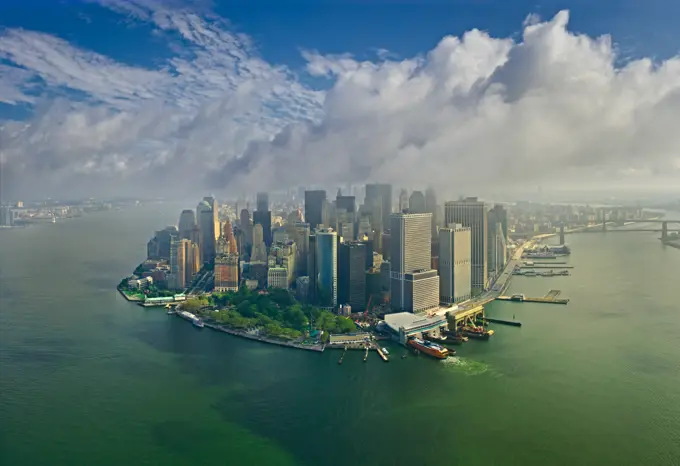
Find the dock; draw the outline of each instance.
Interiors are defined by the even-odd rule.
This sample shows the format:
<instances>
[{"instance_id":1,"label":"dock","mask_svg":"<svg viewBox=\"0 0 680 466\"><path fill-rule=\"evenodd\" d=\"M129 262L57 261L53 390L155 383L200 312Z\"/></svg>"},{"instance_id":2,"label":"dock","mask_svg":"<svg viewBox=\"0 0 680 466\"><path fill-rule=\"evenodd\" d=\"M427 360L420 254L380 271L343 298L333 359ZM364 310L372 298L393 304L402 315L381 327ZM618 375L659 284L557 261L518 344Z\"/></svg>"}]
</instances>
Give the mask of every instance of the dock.
<instances>
[{"instance_id":1,"label":"dock","mask_svg":"<svg viewBox=\"0 0 680 466\"><path fill-rule=\"evenodd\" d=\"M569 301L569 299L561 298L557 298L561 294L561 290L551 290L543 297L526 297L522 294L517 294L510 296L498 296L495 300L518 302L529 302L538 303L557 304L561 304L566 305Z\"/></svg>"},{"instance_id":2,"label":"dock","mask_svg":"<svg viewBox=\"0 0 680 466\"><path fill-rule=\"evenodd\" d=\"M369 347L367 346L366 345L363 361L366 362L368 358Z\"/></svg>"},{"instance_id":3,"label":"dock","mask_svg":"<svg viewBox=\"0 0 680 466\"><path fill-rule=\"evenodd\" d=\"M572 269L575 267L573 266L561 265L543 264L539 264L537 265L520 265L520 268L533 269Z\"/></svg>"},{"instance_id":4,"label":"dock","mask_svg":"<svg viewBox=\"0 0 680 466\"><path fill-rule=\"evenodd\" d=\"M520 327L522 326L522 323L517 321L510 321L499 319L491 318L487 318L485 317L481 319L481 320L486 323L486 322L507 325L511 326Z\"/></svg>"}]
</instances>

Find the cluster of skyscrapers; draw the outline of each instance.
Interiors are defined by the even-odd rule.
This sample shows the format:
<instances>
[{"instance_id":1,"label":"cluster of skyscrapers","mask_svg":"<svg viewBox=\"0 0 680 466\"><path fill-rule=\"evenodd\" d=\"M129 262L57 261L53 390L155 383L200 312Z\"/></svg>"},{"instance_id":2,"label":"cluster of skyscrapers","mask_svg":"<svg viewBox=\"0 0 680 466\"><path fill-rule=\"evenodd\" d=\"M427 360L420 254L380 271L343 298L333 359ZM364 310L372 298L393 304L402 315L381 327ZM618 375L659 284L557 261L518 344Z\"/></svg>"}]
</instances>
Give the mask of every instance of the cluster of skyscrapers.
<instances>
[{"instance_id":1,"label":"cluster of skyscrapers","mask_svg":"<svg viewBox=\"0 0 680 466\"><path fill-rule=\"evenodd\" d=\"M148 260L167 260L167 286L172 289L187 289L201 267L214 268L213 278L215 291L235 291L241 286L252 288L285 288L294 290L299 299L324 308L363 311L373 304L388 305L394 311L419 313L468 300L475 294L487 289L504 267L507 256L507 214L500 204L490 209L475 198L460 199L438 207L434 190L399 192L397 209L393 208L393 190L390 184L370 184L365 187L364 203L357 206L356 196L338 192L334 201L329 201L325 190L304 190L304 210L290 206L277 210L274 224L268 193L257 193L254 213L242 208L234 224L228 219L220 225L217 202L208 196L198 204L196 211L186 210L180 215L179 228L169 227L158 232L148 245Z\"/></svg>"}]
</instances>

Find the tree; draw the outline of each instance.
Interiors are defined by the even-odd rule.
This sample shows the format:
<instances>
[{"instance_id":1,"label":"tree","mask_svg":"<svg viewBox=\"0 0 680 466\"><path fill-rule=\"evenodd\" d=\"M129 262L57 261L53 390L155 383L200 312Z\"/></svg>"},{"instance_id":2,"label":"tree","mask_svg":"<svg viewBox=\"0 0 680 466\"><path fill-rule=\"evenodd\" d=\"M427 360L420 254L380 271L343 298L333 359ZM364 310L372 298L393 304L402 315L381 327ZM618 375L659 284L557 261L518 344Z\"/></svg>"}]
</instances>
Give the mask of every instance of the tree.
<instances>
[{"instance_id":1,"label":"tree","mask_svg":"<svg viewBox=\"0 0 680 466\"><path fill-rule=\"evenodd\" d=\"M306 328L308 324L308 320L299 304L296 304L285 309L283 313L283 320L288 326L298 330L302 330Z\"/></svg>"},{"instance_id":2,"label":"tree","mask_svg":"<svg viewBox=\"0 0 680 466\"><path fill-rule=\"evenodd\" d=\"M205 301L198 298L195 298L184 301L181 305L182 310L192 313L196 312L207 303Z\"/></svg>"}]
</instances>

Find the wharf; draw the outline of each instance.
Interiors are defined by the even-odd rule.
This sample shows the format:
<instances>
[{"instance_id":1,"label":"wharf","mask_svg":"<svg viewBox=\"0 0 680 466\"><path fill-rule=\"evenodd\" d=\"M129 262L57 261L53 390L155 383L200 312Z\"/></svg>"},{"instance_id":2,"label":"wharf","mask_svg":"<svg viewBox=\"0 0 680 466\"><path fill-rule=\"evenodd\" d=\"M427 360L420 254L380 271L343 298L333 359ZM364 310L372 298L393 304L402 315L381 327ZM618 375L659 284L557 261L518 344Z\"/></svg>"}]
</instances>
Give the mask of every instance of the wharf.
<instances>
[{"instance_id":1,"label":"wharf","mask_svg":"<svg viewBox=\"0 0 680 466\"><path fill-rule=\"evenodd\" d=\"M490 318L485 318L487 317L480 319L484 322L494 323L512 326L518 327L522 327L522 323L517 321L509 321L500 319Z\"/></svg>"},{"instance_id":2,"label":"wharf","mask_svg":"<svg viewBox=\"0 0 680 466\"><path fill-rule=\"evenodd\" d=\"M526 297L522 294L518 294L511 296L499 296L495 299L503 301L522 302L544 303L551 304L561 304L566 305L569 301L569 299L559 298L557 297L561 294L561 290L551 290L543 297Z\"/></svg>"},{"instance_id":3,"label":"wharf","mask_svg":"<svg viewBox=\"0 0 680 466\"><path fill-rule=\"evenodd\" d=\"M560 265L554 266L551 264L544 265L540 264L542 265L521 265L520 268L533 269L572 269L575 267L573 266Z\"/></svg>"}]
</instances>

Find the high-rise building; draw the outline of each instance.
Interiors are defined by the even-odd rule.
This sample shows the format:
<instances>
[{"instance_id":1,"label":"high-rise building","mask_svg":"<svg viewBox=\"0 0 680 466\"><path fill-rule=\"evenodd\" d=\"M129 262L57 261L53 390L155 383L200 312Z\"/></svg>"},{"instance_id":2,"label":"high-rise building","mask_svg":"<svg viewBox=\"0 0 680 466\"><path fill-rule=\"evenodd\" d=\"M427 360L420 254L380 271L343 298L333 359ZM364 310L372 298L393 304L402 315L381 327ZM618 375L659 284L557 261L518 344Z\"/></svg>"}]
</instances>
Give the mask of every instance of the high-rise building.
<instances>
[{"instance_id":1,"label":"high-rise building","mask_svg":"<svg viewBox=\"0 0 680 466\"><path fill-rule=\"evenodd\" d=\"M491 280L495 279L503 270L506 262L507 246L506 240L507 236L507 232L502 230L507 227L507 213L503 207L497 204L493 208L489 210L487 215L488 219L488 253L487 262L488 272Z\"/></svg>"},{"instance_id":2,"label":"high-rise building","mask_svg":"<svg viewBox=\"0 0 680 466\"><path fill-rule=\"evenodd\" d=\"M10 206L0 206L0 226L14 226L14 212Z\"/></svg>"},{"instance_id":3,"label":"high-rise building","mask_svg":"<svg viewBox=\"0 0 680 466\"><path fill-rule=\"evenodd\" d=\"M213 216L213 225L214 225L212 230L216 241L220 234L219 219L219 206L215 198L211 196L206 196L203 200L207 202L210 206Z\"/></svg>"},{"instance_id":4,"label":"high-rise building","mask_svg":"<svg viewBox=\"0 0 680 466\"><path fill-rule=\"evenodd\" d=\"M272 240L271 217L271 211L262 211L256 210L253 214L253 223L261 225L263 230L263 241L267 247L271 246Z\"/></svg>"},{"instance_id":5,"label":"high-rise building","mask_svg":"<svg viewBox=\"0 0 680 466\"><path fill-rule=\"evenodd\" d=\"M403 212L409 208L409 198L406 189L401 189L399 196L399 212Z\"/></svg>"},{"instance_id":6,"label":"high-rise building","mask_svg":"<svg viewBox=\"0 0 680 466\"><path fill-rule=\"evenodd\" d=\"M324 223L323 217L324 205L326 201L326 192L323 190L309 190L305 192L305 220L313 231L319 225Z\"/></svg>"},{"instance_id":7,"label":"high-rise building","mask_svg":"<svg viewBox=\"0 0 680 466\"><path fill-rule=\"evenodd\" d=\"M219 226L215 221L215 217L213 209L210 202L203 200L197 205L197 219L201 235L199 243L201 250L201 258L203 262L207 264L214 260L216 251L216 240L219 235Z\"/></svg>"},{"instance_id":8,"label":"high-rise building","mask_svg":"<svg viewBox=\"0 0 680 466\"><path fill-rule=\"evenodd\" d=\"M278 266L268 267L267 284L267 288L279 288L286 289L288 288L287 275L287 269L283 267Z\"/></svg>"},{"instance_id":9,"label":"high-rise building","mask_svg":"<svg viewBox=\"0 0 680 466\"><path fill-rule=\"evenodd\" d=\"M424 195L421 191L413 191L409 199L409 213L426 213L427 211L426 199Z\"/></svg>"},{"instance_id":10,"label":"high-rise building","mask_svg":"<svg viewBox=\"0 0 680 466\"><path fill-rule=\"evenodd\" d=\"M184 209L181 213L178 226L179 234L180 239L185 239L192 240L193 232L196 226L196 218L193 210L189 209Z\"/></svg>"},{"instance_id":11,"label":"high-rise building","mask_svg":"<svg viewBox=\"0 0 680 466\"><path fill-rule=\"evenodd\" d=\"M215 258L214 271L214 287L215 291L219 292L238 291L239 277L239 260L237 254L224 254Z\"/></svg>"},{"instance_id":12,"label":"high-rise building","mask_svg":"<svg viewBox=\"0 0 680 466\"><path fill-rule=\"evenodd\" d=\"M169 226L162 230L156 232L154 237L147 244L147 259L164 260L170 261L171 251L171 246L172 238L179 239L179 234L177 228L173 226Z\"/></svg>"},{"instance_id":13,"label":"high-rise building","mask_svg":"<svg viewBox=\"0 0 680 466\"><path fill-rule=\"evenodd\" d=\"M436 193L432 187L427 187L425 194L425 203L426 211L432 214L431 232L433 240L436 241L438 238L437 233L438 217L438 210L436 197Z\"/></svg>"},{"instance_id":14,"label":"high-rise building","mask_svg":"<svg viewBox=\"0 0 680 466\"><path fill-rule=\"evenodd\" d=\"M296 262L297 250L296 243L290 239L282 242L274 243L269 251L268 262L268 266L270 270L273 268L283 268L286 272L286 282L284 286L277 285L278 288L286 288L293 284L296 277Z\"/></svg>"},{"instance_id":15,"label":"high-rise building","mask_svg":"<svg viewBox=\"0 0 680 466\"><path fill-rule=\"evenodd\" d=\"M460 225L454 225L447 228L440 228L438 233L439 241L438 266L440 285L440 302L446 304L452 304L467 300L471 297L472 278L471 259L471 228Z\"/></svg>"},{"instance_id":16,"label":"high-rise building","mask_svg":"<svg viewBox=\"0 0 680 466\"><path fill-rule=\"evenodd\" d=\"M253 242L253 226L250 217L250 212L246 209L242 209L240 213L240 226L242 233L243 231L245 246L252 246Z\"/></svg>"},{"instance_id":17,"label":"high-rise building","mask_svg":"<svg viewBox=\"0 0 680 466\"><path fill-rule=\"evenodd\" d=\"M256 211L260 211L263 212L269 211L269 198L268 193L264 192L258 192L256 196Z\"/></svg>"},{"instance_id":18,"label":"high-rise building","mask_svg":"<svg viewBox=\"0 0 680 466\"><path fill-rule=\"evenodd\" d=\"M337 236L336 232L329 228L315 230L316 261L317 277L316 283L318 304L324 307L330 307L335 308L337 304Z\"/></svg>"},{"instance_id":19,"label":"high-rise building","mask_svg":"<svg viewBox=\"0 0 680 466\"><path fill-rule=\"evenodd\" d=\"M431 213L397 213L391 215L391 244L390 259L391 303L392 309L399 312L403 311L417 313L437 308L439 304L439 281L436 270L431 270Z\"/></svg>"},{"instance_id":20,"label":"high-rise building","mask_svg":"<svg viewBox=\"0 0 680 466\"><path fill-rule=\"evenodd\" d=\"M310 303L316 303L318 294L317 292L318 270L317 265L316 242L316 235L312 233L309 237L309 249L307 269L309 280L308 298Z\"/></svg>"},{"instance_id":21,"label":"high-rise building","mask_svg":"<svg viewBox=\"0 0 680 466\"><path fill-rule=\"evenodd\" d=\"M367 184L364 204L372 206L380 206L380 229L383 230L390 228L390 215L392 212L392 186L389 184ZM374 227L378 228L375 224Z\"/></svg>"},{"instance_id":22,"label":"high-rise building","mask_svg":"<svg viewBox=\"0 0 680 466\"><path fill-rule=\"evenodd\" d=\"M341 243L338 248L338 257L337 261L338 273L338 304L349 304L355 312L361 312L365 309L366 301L366 244L354 241Z\"/></svg>"},{"instance_id":23,"label":"high-rise building","mask_svg":"<svg viewBox=\"0 0 680 466\"><path fill-rule=\"evenodd\" d=\"M186 286L189 286L200 269L201 267L201 263L199 246L193 242L189 242L185 250L186 257L185 262L185 278Z\"/></svg>"},{"instance_id":24,"label":"high-rise building","mask_svg":"<svg viewBox=\"0 0 680 466\"><path fill-rule=\"evenodd\" d=\"M298 256L296 260L297 276L307 276L308 257L310 250L309 238L310 236L310 228L309 224L302 222L295 222L295 241L297 245L297 254Z\"/></svg>"},{"instance_id":25,"label":"high-rise building","mask_svg":"<svg viewBox=\"0 0 680 466\"><path fill-rule=\"evenodd\" d=\"M253 227L253 242L251 256L251 262L266 262L267 258L267 250L264 242L263 233L263 228L261 224L255 224Z\"/></svg>"},{"instance_id":26,"label":"high-rise building","mask_svg":"<svg viewBox=\"0 0 680 466\"><path fill-rule=\"evenodd\" d=\"M344 196L338 195L336 198L336 208L338 211L342 210L349 214L353 221L356 211L356 204L354 196Z\"/></svg>"},{"instance_id":27,"label":"high-rise building","mask_svg":"<svg viewBox=\"0 0 680 466\"><path fill-rule=\"evenodd\" d=\"M488 227L487 208L484 203L480 201L475 197L470 197L462 200L447 202L445 205L445 225L458 224L471 229L472 281L473 290L482 291L488 288Z\"/></svg>"}]
</instances>

